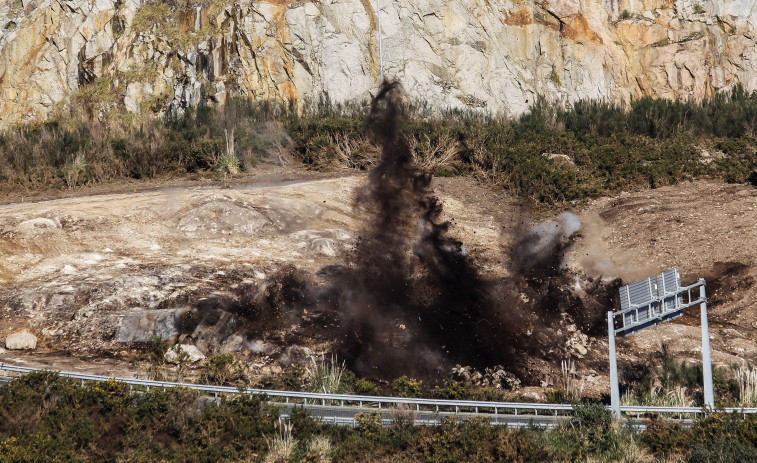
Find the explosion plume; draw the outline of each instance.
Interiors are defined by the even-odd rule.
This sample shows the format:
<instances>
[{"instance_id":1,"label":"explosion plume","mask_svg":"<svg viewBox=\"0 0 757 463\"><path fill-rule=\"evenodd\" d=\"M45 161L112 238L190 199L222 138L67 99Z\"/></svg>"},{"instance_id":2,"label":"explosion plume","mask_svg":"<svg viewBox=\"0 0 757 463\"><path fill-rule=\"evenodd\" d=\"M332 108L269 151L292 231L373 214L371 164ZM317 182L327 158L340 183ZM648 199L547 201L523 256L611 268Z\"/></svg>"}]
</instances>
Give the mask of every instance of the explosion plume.
<instances>
[{"instance_id":1,"label":"explosion plume","mask_svg":"<svg viewBox=\"0 0 757 463\"><path fill-rule=\"evenodd\" d=\"M580 223L574 214L562 214L560 221L537 226L515 246L511 260L514 264L515 277L493 281L482 276L460 242L448 236L449 222L441 220L442 205L431 189L431 175L414 165L410 148L400 132L404 118L399 83L391 82L383 85L373 101L368 122L381 146L381 160L370 174L368 185L356 196L355 209L366 218L366 226L349 263L333 274L334 282L329 301L341 315L340 355L359 373L379 377L395 377L399 373L419 376L436 376L437 368L447 372L454 363L482 366L512 362L510 352L534 349L527 335L533 325L546 323L558 306L572 307L576 311L586 311L581 299L557 289L567 285L568 277L561 274L562 253Z\"/></svg>"}]
</instances>

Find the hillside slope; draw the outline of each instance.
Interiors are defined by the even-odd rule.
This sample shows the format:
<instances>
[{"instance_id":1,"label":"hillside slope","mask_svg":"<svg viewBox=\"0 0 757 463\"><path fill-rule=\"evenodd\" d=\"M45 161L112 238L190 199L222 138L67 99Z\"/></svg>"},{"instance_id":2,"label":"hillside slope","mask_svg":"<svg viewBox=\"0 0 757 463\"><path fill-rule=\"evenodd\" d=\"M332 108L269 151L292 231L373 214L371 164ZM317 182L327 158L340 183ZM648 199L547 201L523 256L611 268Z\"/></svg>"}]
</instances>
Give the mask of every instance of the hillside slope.
<instances>
[{"instance_id":1,"label":"hillside slope","mask_svg":"<svg viewBox=\"0 0 757 463\"><path fill-rule=\"evenodd\" d=\"M304 292L316 293L365 232L362 216L353 206L355 190L366 182L363 176L244 186L232 189L184 188L8 205L0 208L0 340L26 327L40 338L34 352L8 351L0 356L1 361L23 361L63 368L82 368L99 373L130 370L127 362L135 347L159 337L194 343L203 353L238 352L250 357L257 375L279 371L282 365L305 360L311 352L333 351L337 342L339 318L300 297ZM748 304L755 290L756 190L751 187L699 182L600 199L577 212L582 221L581 234L565 254L565 264L576 276L565 290L584 292L588 281L621 277L627 282L678 266L686 283L707 277L713 360L720 365L757 359L757 318ZM493 280L511 275L510 250L526 228L535 222L502 193L495 193L466 178L436 179L432 187L443 202L445 219L452 220L451 235L460 240L481 273ZM530 386L554 379L561 358L572 355L591 395L607 392L607 337L600 331L585 335L563 315L563 325L518 328L519 335L535 338L516 369ZM621 362L641 362L660 350L663 340L680 358L699 359L698 312L620 341ZM282 323L273 323L270 317L281 307L290 307L280 314ZM406 329L398 324L393 333Z\"/></svg>"}]
</instances>

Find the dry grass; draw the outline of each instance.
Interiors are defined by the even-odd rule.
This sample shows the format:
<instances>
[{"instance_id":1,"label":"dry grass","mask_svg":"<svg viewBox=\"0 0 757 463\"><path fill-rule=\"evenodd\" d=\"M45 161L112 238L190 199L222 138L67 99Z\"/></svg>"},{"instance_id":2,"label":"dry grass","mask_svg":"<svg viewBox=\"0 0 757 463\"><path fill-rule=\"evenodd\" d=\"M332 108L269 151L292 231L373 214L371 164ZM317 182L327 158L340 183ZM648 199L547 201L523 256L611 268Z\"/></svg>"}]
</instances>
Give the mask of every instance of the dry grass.
<instances>
[{"instance_id":1,"label":"dry grass","mask_svg":"<svg viewBox=\"0 0 757 463\"><path fill-rule=\"evenodd\" d=\"M739 386L739 405L743 407L754 407L757 403L757 369L755 369L750 366L738 367L734 374Z\"/></svg>"},{"instance_id":2,"label":"dry grass","mask_svg":"<svg viewBox=\"0 0 757 463\"><path fill-rule=\"evenodd\" d=\"M664 393L662 386L655 384L650 387L650 392L639 398L630 391L625 393L621 399L621 405L628 405L659 406L670 407L691 407L695 406L695 401L689 394L686 387L676 385L670 390Z\"/></svg>"},{"instance_id":3,"label":"dry grass","mask_svg":"<svg viewBox=\"0 0 757 463\"><path fill-rule=\"evenodd\" d=\"M234 134L234 128L230 132L225 129L224 132L226 144L226 149L217 160L215 164L215 172L226 173L233 175L240 173L240 161L236 154Z\"/></svg>"},{"instance_id":4,"label":"dry grass","mask_svg":"<svg viewBox=\"0 0 757 463\"><path fill-rule=\"evenodd\" d=\"M399 405L390 409L390 413L392 421L392 427L399 428L411 427L414 425L416 416L416 410L411 405L405 404L399 404Z\"/></svg>"},{"instance_id":5,"label":"dry grass","mask_svg":"<svg viewBox=\"0 0 757 463\"><path fill-rule=\"evenodd\" d=\"M321 392L329 394L340 392L339 391L343 375L347 367L343 361L340 365L335 356L331 356L330 361L327 361L324 355L321 355L319 360L315 356L311 356L310 363L306 368L308 387L312 392Z\"/></svg>"},{"instance_id":6,"label":"dry grass","mask_svg":"<svg viewBox=\"0 0 757 463\"><path fill-rule=\"evenodd\" d=\"M459 142L447 134L441 134L436 142L432 142L431 138L423 133L420 137L410 137L408 141L415 163L422 168L433 172L441 168L450 168L457 169L460 161L459 155L461 148Z\"/></svg>"},{"instance_id":7,"label":"dry grass","mask_svg":"<svg viewBox=\"0 0 757 463\"><path fill-rule=\"evenodd\" d=\"M309 443L306 458L306 462L319 463L331 463L332 443L328 436L318 435L313 438Z\"/></svg>"},{"instance_id":8,"label":"dry grass","mask_svg":"<svg viewBox=\"0 0 757 463\"><path fill-rule=\"evenodd\" d=\"M280 420L276 425L277 431L273 438L265 437L268 448L268 452L264 459L264 463L288 463L298 442L292 435L292 431L293 427L291 423L286 423Z\"/></svg>"},{"instance_id":9,"label":"dry grass","mask_svg":"<svg viewBox=\"0 0 757 463\"><path fill-rule=\"evenodd\" d=\"M576 400L580 397L584 387L584 380L582 379L579 385L578 376L576 370L576 366L574 361L570 359L561 361L561 369L562 373L561 380L561 388L571 397L575 398Z\"/></svg>"},{"instance_id":10,"label":"dry grass","mask_svg":"<svg viewBox=\"0 0 757 463\"><path fill-rule=\"evenodd\" d=\"M336 167L361 170L365 170L377 164L380 154L378 147L371 142L367 137L360 137L354 138L344 134L335 133L331 135L331 149L329 149L333 156L326 155L327 159L331 158L331 164Z\"/></svg>"}]
</instances>

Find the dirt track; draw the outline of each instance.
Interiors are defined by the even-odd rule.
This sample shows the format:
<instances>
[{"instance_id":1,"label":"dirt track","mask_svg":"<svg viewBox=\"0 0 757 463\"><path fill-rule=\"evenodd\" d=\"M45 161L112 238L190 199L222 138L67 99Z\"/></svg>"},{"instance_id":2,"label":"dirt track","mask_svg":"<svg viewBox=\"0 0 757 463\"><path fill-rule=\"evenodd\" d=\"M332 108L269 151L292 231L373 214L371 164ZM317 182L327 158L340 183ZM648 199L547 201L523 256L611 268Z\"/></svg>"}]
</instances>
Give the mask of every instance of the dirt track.
<instances>
[{"instance_id":1,"label":"dirt track","mask_svg":"<svg viewBox=\"0 0 757 463\"><path fill-rule=\"evenodd\" d=\"M340 254L350 249L363 227L352 209L354 191L365 181L363 176L215 188L186 186L155 191L70 198L29 204L12 204L0 207L0 341L9 333L27 327L39 337L39 346L33 355L7 351L0 359L45 362L41 355L73 355L67 366L72 369L92 355L100 359L101 371L127 370L128 347L117 342L122 317L137 312L179 306L183 302L237 285L255 284L290 262L309 273L340 261ZM756 288L753 262L757 253L757 191L753 187L699 182L600 199L577 211L583 222L582 234L566 257L566 264L591 276L622 277L627 283L675 266L680 267L685 283L707 277L714 362L725 364L757 359L757 317L750 308ZM445 204L445 217L454 221L450 232L461 240L485 273L495 276L507 274L505 259L514 234L529 219L519 213L514 201L503 193L490 191L469 178L435 179L434 188ZM667 341L671 350L691 359L698 359L699 331L698 313L620 341L623 361L646 358ZM605 388L606 340L590 341L590 352L577 366L589 379L587 387L598 392ZM226 349L259 349L261 373L275 367L272 348L263 342L253 345L224 337ZM327 348L328 340L315 340L307 347L316 350Z\"/></svg>"}]
</instances>

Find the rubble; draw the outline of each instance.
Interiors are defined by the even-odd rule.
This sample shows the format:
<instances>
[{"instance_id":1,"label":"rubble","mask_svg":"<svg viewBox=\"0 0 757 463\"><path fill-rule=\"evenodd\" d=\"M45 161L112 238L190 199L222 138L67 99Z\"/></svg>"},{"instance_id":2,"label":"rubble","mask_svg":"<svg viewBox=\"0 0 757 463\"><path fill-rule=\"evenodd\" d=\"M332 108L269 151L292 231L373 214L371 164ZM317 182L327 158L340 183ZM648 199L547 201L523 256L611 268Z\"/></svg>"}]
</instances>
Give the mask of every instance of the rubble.
<instances>
[{"instance_id":1,"label":"rubble","mask_svg":"<svg viewBox=\"0 0 757 463\"><path fill-rule=\"evenodd\" d=\"M513 374L505 370L502 366L498 365L491 368L485 368L483 373L469 366L463 366L457 365L452 370L452 377L454 380L473 384L478 386L493 387L500 389L516 390L521 387L521 381Z\"/></svg>"}]
</instances>

